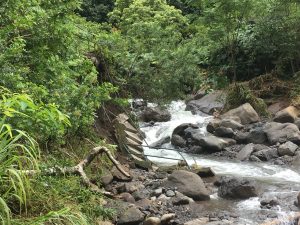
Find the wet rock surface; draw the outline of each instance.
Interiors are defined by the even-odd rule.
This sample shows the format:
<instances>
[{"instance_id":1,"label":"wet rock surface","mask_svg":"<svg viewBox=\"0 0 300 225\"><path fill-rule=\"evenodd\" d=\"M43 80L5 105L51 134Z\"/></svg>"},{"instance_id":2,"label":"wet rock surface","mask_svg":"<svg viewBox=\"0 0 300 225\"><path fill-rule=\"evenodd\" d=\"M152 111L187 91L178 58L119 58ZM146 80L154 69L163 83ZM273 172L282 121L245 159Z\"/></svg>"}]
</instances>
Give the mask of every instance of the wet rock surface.
<instances>
[{"instance_id":1,"label":"wet rock surface","mask_svg":"<svg viewBox=\"0 0 300 225\"><path fill-rule=\"evenodd\" d=\"M199 178L192 178L184 172L180 175L176 175L177 171L181 171L178 166L166 172L151 172L135 170L133 172L142 175L145 179L141 181L144 187L139 188L132 193L117 193L128 198L119 198L122 202L135 205L145 216L147 224L162 224L162 217L170 218L166 224L234 224L243 225L249 223L242 223L238 216L243 215L259 224L268 219L277 217L278 207L285 210L297 211L300 199L294 189L287 188L283 179L282 186L269 184L269 177L264 180L254 181L250 179L245 179L239 176L222 178L217 181L204 178L201 185L194 181ZM210 121L206 128L209 133L204 134L201 130L201 124L183 123L175 128L171 137L173 146L178 150L191 153L196 153L198 158L205 157L214 160L219 160L220 164L229 162L245 164L245 168L258 164L258 168L268 169L271 164L280 165L287 169L291 166L300 168L300 152L298 148L300 141L300 132L297 123L299 119L295 117L293 123L287 123L283 120L276 122L259 118L253 108L246 104ZM195 192L199 191L199 186L211 200L195 198ZM113 191L117 183L113 182L107 186ZM256 209L247 210L248 204L255 204ZM276 179L277 174L270 172L270 179ZM181 189L181 185L185 185L185 189ZM165 186L171 179L172 183ZM198 107L195 112L200 112ZM259 169L256 173L262 173ZM134 182L136 178L133 179L130 183ZM133 201L129 194L135 199ZM271 195L264 195L271 192ZM278 179L278 183L282 182Z\"/></svg>"},{"instance_id":2,"label":"wet rock surface","mask_svg":"<svg viewBox=\"0 0 300 225\"><path fill-rule=\"evenodd\" d=\"M141 120L145 122L151 122L149 121L160 122L165 122L170 120L171 118L171 114L165 109L163 109L159 107L147 107L141 112L140 116Z\"/></svg>"},{"instance_id":3,"label":"wet rock surface","mask_svg":"<svg viewBox=\"0 0 300 225\"><path fill-rule=\"evenodd\" d=\"M218 196L219 196L223 198L236 199L245 199L258 196L258 191L257 184L253 181L245 179L233 178L228 177L224 177L219 181L219 185Z\"/></svg>"}]
</instances>

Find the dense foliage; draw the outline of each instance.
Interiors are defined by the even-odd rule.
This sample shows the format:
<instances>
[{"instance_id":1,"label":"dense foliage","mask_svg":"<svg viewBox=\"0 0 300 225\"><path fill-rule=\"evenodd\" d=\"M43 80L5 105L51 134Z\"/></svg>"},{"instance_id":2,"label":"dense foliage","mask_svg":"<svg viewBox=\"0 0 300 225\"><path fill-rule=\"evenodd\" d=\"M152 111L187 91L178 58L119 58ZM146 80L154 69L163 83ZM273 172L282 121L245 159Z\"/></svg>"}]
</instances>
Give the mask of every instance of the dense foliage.
<instances>
[{"instance_id":1,"label":"dense foliage","mask_svg":"<svg viewBox=\"0 0 300 225\"><path fill-rule=\"evenodd\" d=\"M94 111L100 106L101 102L110 98L110 93L116 90L113 86L108 83L99 84L97 78L98 74L92 62L84 54L91 50L96 40L97 26L86 22L85 20L76 15L74 11L80 6L80 1L74 0L65 2L60 0L52 1L38 1L31 0L27 1L2 1L0 4L0 22L1 26L0 35L0 68L1 74L0 85L14 92L22 92L30 95L37 104L56 104L62 112L68 115L72 124L72 130L75 131L80 127L84 127L91 124L94 119Z\"/></svg>"}]
</instances>

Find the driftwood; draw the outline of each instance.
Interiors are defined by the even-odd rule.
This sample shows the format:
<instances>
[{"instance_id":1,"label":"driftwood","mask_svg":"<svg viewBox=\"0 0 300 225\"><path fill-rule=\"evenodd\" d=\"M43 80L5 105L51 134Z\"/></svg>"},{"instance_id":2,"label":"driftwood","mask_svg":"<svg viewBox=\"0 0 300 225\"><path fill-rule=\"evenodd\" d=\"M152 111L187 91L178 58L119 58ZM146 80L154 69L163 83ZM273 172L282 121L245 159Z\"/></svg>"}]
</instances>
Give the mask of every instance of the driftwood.
<instances>
[{"instance_id":1,"label":"driftwood","mask_svg":"<svg viewBox=\"0 0 300 225\"><path fill-rule=\"evenodd\" d=\"M38 174L47 175L70 175L72 174L79 175L82 179L85 185L90 188L93 192L104 194L104 195L109 197L113 197L113 194L109 192L100 189L98 186L91 182L84 170L85 168L89 166L94 159L98 156L104 153L105 153L112 162L121 173L125 176L129 178L132 176L124 170L119 162L114 158L109 150L105 147L99 146L100 147L95 147L87 156L86 158L81 161L76 165L71 167L54 167L43 170L44 171L38 170L31 170L21 171L24 173L28 175L34 175Z\"/></svg>"}]
</instances>

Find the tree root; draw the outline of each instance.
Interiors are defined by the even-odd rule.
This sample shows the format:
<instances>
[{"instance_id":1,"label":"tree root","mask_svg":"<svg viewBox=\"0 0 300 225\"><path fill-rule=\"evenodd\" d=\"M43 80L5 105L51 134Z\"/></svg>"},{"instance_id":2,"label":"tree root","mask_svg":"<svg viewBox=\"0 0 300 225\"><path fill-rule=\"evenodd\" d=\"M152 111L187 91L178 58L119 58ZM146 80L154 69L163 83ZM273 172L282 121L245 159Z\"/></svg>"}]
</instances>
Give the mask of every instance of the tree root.
<instances>
[{"instance_id":1,"label":"tree root","mask_svg":"<svg viewBox=\"0 0 300 225\"><path fill-rule=\"evenodd\" d=\"M72 167L58 167L58 166L46 169L42 171L38 170L31 170L21 171L24 173L28 175L34 175L39 174L52 176L53 175L73 175L71 174L79 175L82 179L85 185L90 188L91 191L102 194L108 197L113 197L113 193L105 191L100 189L98 186L91 182L84 170L87 166L88 167L95 158L103 153L105 153L111 161L121 173L125 176L129 178L132 176L124 170L121 165L112 155L110 151L106 147L100 146L99 147L92 148L94 149L87 155L87 157L81 161L76 165Z\"/></svg>"}]
</instances>

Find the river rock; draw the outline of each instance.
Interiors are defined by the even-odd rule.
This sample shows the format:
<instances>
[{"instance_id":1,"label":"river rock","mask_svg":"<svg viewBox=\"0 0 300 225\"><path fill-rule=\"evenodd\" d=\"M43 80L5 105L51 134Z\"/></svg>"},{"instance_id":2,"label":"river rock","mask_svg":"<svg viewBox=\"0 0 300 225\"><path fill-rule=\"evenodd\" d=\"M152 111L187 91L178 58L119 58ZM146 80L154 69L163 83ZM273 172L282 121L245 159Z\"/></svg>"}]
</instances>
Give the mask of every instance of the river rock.
<instances>
[{"instance_id":1,"label":"river rock","mask_svg":"<svg viewBox=\"0 0 300 225\"><path fill-rule=\"evenodd\" d=\"M294 123L300 130L300 119L298 118L297 118Z\"/></svg>"},{"instance_id":2,"label":"river rock","mask_svg":"<svg viewBox=\"0 0 300 225\"><path fill-rule=\"evenodd\" d=\"M230 128L234 130L239 130L243 128L244 127L241 123L236 121L237 120L229 119L224 119L220 122L219 126L224 127Z\"/></svg>"},{"instance_id":3,"label":"river rock","mask_svg":"<svg viewBox=\"0 0 300 225\"><path fill-rule=\"evenodd\" d=\"M163 183L163 186L168 188L173 187L171 188L177 187L177 190L183 194L194 199L195 200L209 200L210 198L209 193L204 184L201 178L196 174L188 171L180 170L175 170L168 178L168 180Z\"/></svg>"},{"instance_id":4,"label":"river rock","mask_svg":"<svg viewBox=\"0 0 300 225\"><path fill-rule=\"evenodd\" d=\"M171 119L171 115L166 109L162 109L159 107L153 107L155 108L149 107L147 107L142 111L140 116L142 121L147 122L153 121L156 122L165 122L170 120Z\"/></svg>"},{"instance_id":5,"label":"river rock","mask_svg":"<svg viewBox=\"0 0 300 225\"><path fill-rule=\"evenodd\" d=\"M268 161L272 159L277 158L279 157L278 152L276 148L272 148L265 146L265 148L254 153L252 154L261 160L264 161Z\"/></svg>"},{"instance_id":6,"label":"river rock","mask_svg":"<svg viewBox=\"0 0 300 225\"><path fill-rule=\"evenodd\" d=\"M299 171L300 169L300 151L298 151L295 153L295 157L294 157L292 162L292 166Z\"/></svg>"},{"instance_id":7,"label":"river rock","mask_svg":"<svg viewBox=\"0 0 300 225\"><path fill-rule=\"evenodd\" d=\"M132 175L131 177L127 177L120 172L117 168L118 167L114 166L111 171L112 174L115 180L122 181L131 181L132 179ZM122 165L122 168L128 173L130 173L129 166L127 165Z\"/></svg>"},{"instance_id":8,"label":"river rock","mask_svg":"<svg viewBox=\"0 0 300 225\"><path fill-rule=\"evenodd\" d=\"M260 121L259 115L257 113L254 109L249 103L245 103L237 108L231 110L222 115L221 118L228 118L234 116L236 116L240 118L243 125L253 123Z\"/></svg>"},{"instance_id":9,"label":"river rock","mask_svg":"<svg viewBox=\"0 0 300 225\"><path fill-rule=\"evenodd\" d=\"M106 174L101 177L101 183L105 186L109 185L113 180L113 175L109 172L106 173Z\"/></svg>"},{"instance_id":10,"label":"river rock","mask_svg":"<svg viewBox=\"0 0 300 225\"><path fill-rule=\"evenodd\" d=\"M217 119L214 119L210 121L207 125L206 130L211 133L213 134L218 127L220 126L221 120Z\"/></svg>"},{"instance_id":11,"label":"river rock","mask_svg":"<svg viewBox=\"0 0 300 225\"><path fill-rule=\"evenodd\" d=\"M159 189L155 189L151 194L151 196L155 196L156 197L160 196L163 192L163 189L161 188L157 188Z\"/></svg>"},{"instance_id":12,"label":"river rock","mask_svg":"<svg viewBox=\"0 0 300 225\"><path fill-rule=\"evenodd\" d=\"M171 144L175 146L181 147L183 147L181 148L186 147L186 140L182 137L178 135L174 134L176 135L172 135Z\"/></svg>"},{"instance_id":13,"label":"river rock","mask_svg":"<svg viewBox=\"0 0 300 225\"><path fill-rule=\"evenodd\" d=\"M150 147L156 147L154 148L159 147L160 147L164 144L169 143L171 139L170 136L165 136L167 137L164 137L155 142L151 144L150 143Z\"/></svg>"},{"instance_id":14,"label":"river rock","mask_svg":"<svg viewBox=\"0 0 300 225\"><path fill-rule=\"evenodd\" d=\"M241 144L245 144L248 143L247 138L249 134L249 132L247 132L237 131L234 136L233 138L237 141L237 143Z\"/></svg>"},{"instance_id":15,"label":"river rock","mask_svg":"<svg viewBox=\"0 0 300 225\"><path fill-rule=\"evenodd\" d=\"M186 110L189 111L190 111L194 114L199 114L203 113L212 115L215 111L219 111L224 107L225 97L223 92L219 91L215 91L215 92L210 93L197 100L193 100L188 102L186 106Z\"/></svg>"},{"instance_id":16,"label":"river rock","mask_svg":"<svg viewBox=\"0 0 300 225\"><path fill-rule=\"evenodd\" d=\"M247 143L262 144L266 143L268 140L266 135L263 129L263 127L257 127L253 129L251 129L246 138Z\"/></svg>"},{"instance_id":17,"label":"river rock","mask_svg":"<svg viewBox=\"0 0 300 225\"><path fill-rule=\"evenodd\" d=\"M298 207L300 207L300 191L297 196L297 199Z\"/></svg>"},{"instance_id":18,"label":"river rock","mask_svg":"<svg viewBox=\"0 0 300 225\"><path fill-rule=\"evenodd\" d=\"M272 145L276 144L277 142L282 143L284 143L288 141L291 141L297 144L298 143L300 143L300 132L298 128L295 124L289 123L283 123L285 124L274 122L269 122L271 123L266 123L264 127L264 132L266 133L268 140L268 142Z\"/></svg>"},{"instance_id":19,"label":"river rock","mask_svg":"<svg viewBox=\"0 0 300 225\"><path fill-rule=\"evenodd\" d=\"M201 146L207 151L211 153L214 152L222 151L225 147L236 144L236 142L234 139L226 138L221 138L213 136L209 136L205 137L201 137L199 140L199 145Z\"/></svg>"},{"instance_id":20,"label":"river rock","mask_svg":"<svg viewBox=\"0 0 300 225\"><path fill-rule=\"evenodd\" d=\"M236 157L238 157L236 158L242 161L248 160L250 156L254 151L255 149L254 150L255 145L253 143L249 143L251 144L248 144L244 147L242 148L240 152L239 151Z\"/></svg>"},{"instance_id":21,"label":"river rock","mask_svg":"<svg viewBox=\"0 0 300 225\"><path fill-rule=\"evenodd\" d=\"M131 203L135 203L135 198L129 193L128 193L124 192L126 193L122 193L121 192L120 197L123 201Z\"/></svg>"},{"instance_id":22,"label":"river rock","mask_svg":"<svg viewBox=\"0 0 300 225\"><path fill-rule=\"evenodd\" d=\"M276 122L285 123L294 123L296 118L297 118L299 114L299 110L295 107L294 106L290 106L276 113L274 119L272 119Z\"/></svg>"},{"instance_id":23,"label":"river rock","mask_svg":"<svg viewBox=\"0 0 300 225\"><path fill-rule=\"evenodd\" d=\"M279 156L283 156L285 155L292 156L294 155L296 150L297 150L298 146L292 142L289 141L279 146L278 151Z\"/></svg>"},{"instance_id":24,"label":"river rock","mask_svg":"<svg viewBox=\"0 0 300 225\"><path fill-rule=\"evenodd\" d=\"M161 223L161 222L160 218L156 217L149 217L144 221L143 225L160 225Z\"/></svg>"},{"instance_id":25,"label":"river rock","mask_svg":"<svg viewBox=\"0 0 300 225\"><path fill-rule=\"evenodd\" d=\"M268 111L271 115L275 115L278 112L289 106L290 103L289 102L285 100L282 100L277 102L273 104L272 103L269 107L268 105Z\"/></svg>"},{"instance_id":26,"label":"river rock","mask_svg":"<svg viewBox=\"0 0 300 225\"><path fill-rule=\"evenodd\" d=\"M157 217L149 217L144 221L143 225L160 225L161 223L161 219Z\"/></svg>"},{"instance_id":27,"label":"river rock","mask_svg":"<svg viewBox=\"0 0 300 225\"><path fill-rule=\"evenodd\" d=\"M134 206L128 208L125 212L121 214L118 220L117 224L120 225L139 225L144 219L144 215L139 209Z\"/></svg>"},{"instance_id":28,"label":"river rock","mask_svg":"<svg viewBox=\"0 0 300 225\"><path fill-rule=\"evenodd\" d=\"M186 205L193 202L193 199L190 198L186 196L179 192L176 192L176 197L172 199L173 206L174 205Z\"/></svg>"},{"instance_id":29,"label":"river rock","mask_svg":"<svg viewBox=\"0 0 300 225\"><path fill-rule=\"evenodd\" d=\"M273 199L262 199L260 202L261 208L265 208L269 209L275 206L279 205L279 201L275 198L271 198Z\"/></svg>"},{"instance_id":30,"label":"river rock","mask_svg":"<svg viewBox=\"0 0 300 225\"><path fill-rule=\"evenodd\" d=\"M162 225L166 225L169 224L170 221L175 218L176 214L172 213L168 213L170 214L164 214L161 218L161 223Z\"/></svg>"},{"instance_id":31,"label":"river rock","mask_svg":"<svg viewBox=\"0 0 300 225\"><path fill-rule=\"evenodd\" d=\"M256 183L254 181L246 180L247 179L230 178L226 177L221 179L220 184L218 191L218 195L223 198L230 199L246 199L251 197L255 197L258 195L258 191L256 187Z\"/></svg>"},{"instance_id":32,"label":"river rock","mask_svg":"<svg viewBox=\"0 0 300 225\"><path fill-rule=\"evenodd\" d=\"M185 130L189 128L194 129L199 129L199 128L196 124L188 123L184 123L180 125L175 128L172 133L172 137L174 135L178 135L182 137L184 137L186 133Z\"/></svg>"},{"instance_id":33,"label":"river rock","mask_svg":"<svg viewBox=\"0 0 300 225\"><path fill-rule=\"evenodd\" d=\"M232 138L234 136L234 132L232 128L229 128L221 126L217 128L216 129L214 133L215 136L228 138Z\"/></svg>"}]
</instances>

